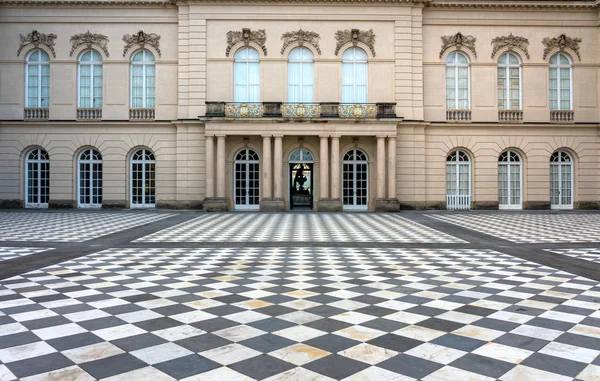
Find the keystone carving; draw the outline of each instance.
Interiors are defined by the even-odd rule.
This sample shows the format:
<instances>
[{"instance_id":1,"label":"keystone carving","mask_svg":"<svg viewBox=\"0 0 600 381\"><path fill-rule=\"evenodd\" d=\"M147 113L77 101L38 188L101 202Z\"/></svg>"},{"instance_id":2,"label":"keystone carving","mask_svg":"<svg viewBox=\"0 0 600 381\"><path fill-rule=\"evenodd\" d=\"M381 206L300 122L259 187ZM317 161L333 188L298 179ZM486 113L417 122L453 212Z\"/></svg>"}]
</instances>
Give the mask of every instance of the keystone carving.
<instances>
[{"instance_id":1,"label":"keystone carving","mask_svg":"<svg viewBox=\"0 0 600 381\"><path fill-rule=\"evenodd\" d=\"M335 37L337 41L335 51L335 55L337 55L341 47L346 43L351 42L353 46L357 46L358 42L361 42L368 46L373 56L376 55L374 46L375 42L375 35L372 29L367 31L356 29L350 30L339 30L335 33Z\"/></svg>"},{"instance_id":2,"label":"keystone carving","mask_svg":"<svg viewBox=\"0 0 600 381\"><path fill-rule=\"evenodd\" d=\"M107 36L100 34L93 34L88 30L86 33L73 35L70 39L72 46L70 53L70 56L72 56L75 50L80 46L84 45L90 48L94 45L98 46L106 55L108 58L109 54L107 47L109 40Z\"/></svg>"},{"instance_id":3,"label":"keystone carving","mask_svg":"<svg viewBox=\"0 0 600 381\"><path fill-rule=\"evenodd\" d=\"M573 50L576 54L579 60L581 60L580 54L579 49L580 51L579 43L583 42L581 38L573 37L569 37L564 34L562 34L555 38L551 38L547 37L541 40L545 47L543 54L543 59L545 60L547 56L552 49L557 48L561 51L564 51L565 48L569 48Z\"/></svg>"},{"instance_id":4,"label":"keystone carving","mask_svg":"<svg viewBox=\"0 0 600 381\"><path fill-rule=\"evenodd\" d=\"M125 46L123 50L123 56L125 56L128 50L135 45L138 45L143 48L145 45L149 45L153 47L158 53L160 57L161 53L159 46L160 35L153 33L146 33L141 30L133 35L127 34L123 36L123 41L125 42Z\"/></svg>"},{"instance_id":5,"label":"keystone carving","mask_svg":"<svg viewBox=\"0 0 600 381\"><path fill-rule=\"evenodd\" d=\"M319 47L320 34L310 31L305 31L300 29L297 31L293 31L282 34L283 45L281 50L281 54L283 54L287 47L292 44L297 43L301 48L305 44L310 44L316 49L319 54L321 54L320 45Z\"/></svg>"},{"instance_id":6,"label":"keystone carving","mask_svg":"<svg viewBox=\"0 0 600 381\"><path fill-rule=\"evenodd\" d=\"M453 47L457 49L457 50L461 50L463 47L471 51L476 58L477 56L476 50L475 46L476 38L470 35L465 36L460 31L454 35L441 36L442 44L440 53L439 58L443 58L442 57L445 51L449 48Z\"/></svg>"},{"instance_id":7,"label":"keystone carving","mask_svg":"<svg viewBox=\"0 0 600 381\"><path fill-rule=\"evenodd\" d=\"M259 45L263 52L266 57L267 53L267 49L265 45L266 41L266 33L264 29L261 29L252 31L248 28L243 28L242 31L229 31L226 36L227 36L227 41L226 56L228 57L233 46L239 43L239 42L243 42L245 46L249 46L250 42L253 42Z\"/></svg>"},{"instance_id":8,"label":"keystone carving","mask_svg":"<svg viewBox=\"0 0 600 381\"><path fill-rule=\"evenodd\" d=\"M501 49L508 46L508 50L511 51L517 48L523 51L528 59L530 58L528 51L528 47L529 43L528 39L520 36L514 36L512 33L508 36L503 36L494 38L491 42L493 46L493 50L490 58L494 58L495 54Z\"/></svg>"},{"instance_id":9,"label":"keystone carving","mask_svg":"<svg viewBox=\"0 0 600 381\"><path fill-rule=\"evenodd\" d=\"M52 33L48 34L38 32L37 30L33 30L32 32L27 35L20 34L20 46L17 52L17 57L23 49L30 44L33 44L36 48L42 45L46 46L52 53L55 58L56 54L54 49L55 43L56 35Z\"/></svg>"}]
</instances>

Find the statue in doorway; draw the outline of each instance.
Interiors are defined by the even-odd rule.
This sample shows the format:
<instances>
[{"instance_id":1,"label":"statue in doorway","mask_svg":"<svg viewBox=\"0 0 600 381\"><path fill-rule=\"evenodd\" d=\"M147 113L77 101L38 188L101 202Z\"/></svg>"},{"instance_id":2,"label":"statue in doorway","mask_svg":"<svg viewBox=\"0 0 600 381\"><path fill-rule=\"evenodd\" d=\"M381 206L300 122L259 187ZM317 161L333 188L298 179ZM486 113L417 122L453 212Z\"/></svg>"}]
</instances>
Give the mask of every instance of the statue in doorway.
<instances>
[{"instance_id":1,"label":"statue in doorway","mask_svg":"<svg viewBox=\"0 0 600 381\"><path fill-rule=\"evenodd\" d=\"M299 193L303 193L307 191L304 188L304 184L307 180L307 179L303 172L303 168L300 168L300 169L296 171L296 174L294 180L294 187Z\"/></svg>"}]
</instances>

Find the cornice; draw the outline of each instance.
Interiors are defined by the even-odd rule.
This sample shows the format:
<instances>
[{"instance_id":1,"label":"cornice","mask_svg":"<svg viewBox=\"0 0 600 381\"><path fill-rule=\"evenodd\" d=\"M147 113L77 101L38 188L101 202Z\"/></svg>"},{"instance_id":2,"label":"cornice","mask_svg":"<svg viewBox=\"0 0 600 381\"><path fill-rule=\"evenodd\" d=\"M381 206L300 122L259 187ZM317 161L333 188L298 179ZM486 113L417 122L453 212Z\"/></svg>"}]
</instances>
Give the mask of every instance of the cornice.
<instances>
[{"instance_id":1,"label":"cornice","mask_svg":"<svg viewBox=\"0 0 600 381\"><path fill-rule=\"evenodd\" d=\"M563 9L586 10L598 8L600 1L581 1L573 0L553 1L537 0L521 1L517 0L513 1L462 1L458 0L450 1L438 1L434 0L427 4L430 8L461 9L467 8L488 9Z\"/></svg>"},{"instance_id":2,"label":"cornice","mask_svg":"<svg viewBox=\"0 0 600 381\"><path fill-rule=\"evenodd\" d=\"M162 6L162 7L175 4L175 0L0 0L0 6L86 6L84 7L93 6L155 6Z\"/></svg>"}]
</instances>

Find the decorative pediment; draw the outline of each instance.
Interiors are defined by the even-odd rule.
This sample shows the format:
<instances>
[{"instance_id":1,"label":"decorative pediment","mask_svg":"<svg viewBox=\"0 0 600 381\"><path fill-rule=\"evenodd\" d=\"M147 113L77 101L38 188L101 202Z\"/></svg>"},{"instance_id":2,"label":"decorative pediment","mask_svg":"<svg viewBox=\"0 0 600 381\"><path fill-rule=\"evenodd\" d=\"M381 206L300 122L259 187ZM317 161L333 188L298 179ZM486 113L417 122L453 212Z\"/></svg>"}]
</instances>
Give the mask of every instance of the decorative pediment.
<instances>
[{"instance_id":1,"label":"decorative pediment","mask_svg":"<svg viewBox=\"0 0 600 381\"><path fill-rule=\"evenodd\" d=\"M528 51L528 47L529 43L528 39L520 36L514 36L512 33L507 36L503 36L494 38L491 43L493 46L493 50L491 56L492 59L501 48L507 47L509 51L513 50L517 48L523 51L528 59L530 58Z\"/></svg>"},{"instance_id":2,"label":"decorative pediment","mask_svg":"<svg viewBox=\"0 0 600 381\"><path fill-rule=\"evenodd\" d=\"M125 56L128 50L132 48L133 46L138 45L143 48L147 45L152 46L157 52L160 57L161 53L159 46L160 35L153 33L146 33L141 30L133 35L127 34L123 36L123 41L125 42L125 46L123 50L123 56Z\"/></svg>"},{"instance_id":3,"label":"decorative pediment","mask_svg":"<svg viewBox=\"0 0 600 381\"><path fill-rule=\"evenodd\" d=\"M476 38L470 35L466 36L459 32L454 35L441 36L442 44L440 53L438 58L441 58L446 50L450 48L454 48L460 50L464 48L468 49L472 52L475 57L477 57L476 49L475 46Z\"/></svg>"},{"instance_id":4,"label":"decorative pediment","mask_svg":"<svg viewBox=\"0 0 600 381\"><path fill-rule=\"evenodd\" d=\"M266 41L266 33L264 29L255 30L253 31L248 28L243 28L242 31L229 31L226 36L227 36L227 41L226 56L228 57L232 48L238 43L243 42L245 46L249 46L250 42L256 43L262 50L265 56L267 55L267 49L265 45Z\"/></svg>"},{"instance_id":5,"label":"decorative pediment","mask_svg":"<svg viewBox=\"0 0 600 381\"><path fill-rule=\"evenodd\" d=\"M375 35L372 29L367 31L356 29L350 30L339 30L335 33L335 37L337 41L335 51L335 55L337 55L342 46L350 42L351 42L353 46L357 46L358 42L363 43L368 46L373 56L376 55L374 46L375 42Z\"/></svg>"},{"instance_id":6,"label":"decorative pediment","mask_svg":"<svg viewBox=\"0 0 600 381\"><path fill-rule=\"evenodd\" d=\"M88 30L86 33L73 35L70 39L72 46L70 53L70 56L72 56L75 50L82 45L90 48L94 45L100 48L106 55L108 58L109 54L107 47L109 40L107 36L100 34L93 34Z\"/></svg>"},{"instance_id":7,"label":"decorative pediment","mask_svg":"<svg viewBox=\"0 0 600 381\"><path fill-rule=\"evenodd\" d=\"M17 56L19 56L20 52L28 45L32 44L36 47L43 45L47 47L52 53L55 58L56 54L54 49L55 43L56 35L52 33L48 34L38 32L37 30L33 30L32 32L27 35L20 34L20 44L19 48L17 52Z\"/></svg>"},{"instance_id":8,"label":"decorative pediment","mask_svg":"<svg viewBox=\"0 0 600 381\"><path fill-rule=\"evenodd\" d=\"M300 46L304 46L306 44L312 45L316 49L319 54L321 54L320 45L319 47L320 36L317 32L307 31L300 29L297 31L293 31L282 34L283 45L281 50L281 54L283 54L287 47L291 45L296 43Z\"/></svg>"},{"instance_id":9,"label":"decorative pediment","mask_svg":"<svg viewBox=\"0 0 600 381\"><path fill-rule=\"evenodd\" d=\"M562 34L557 37L553 38L546 37L542 41L545 47L543 54L543 59L545 60L547 56L553 48L557 48L561 51L564 51L565 48L569 48L575 52L579 60L581 60L580 54L579 49L580 51L579 43L583 42L581 38L573 37L569 37L564 34Z\"/></svg>"}]
</instances>

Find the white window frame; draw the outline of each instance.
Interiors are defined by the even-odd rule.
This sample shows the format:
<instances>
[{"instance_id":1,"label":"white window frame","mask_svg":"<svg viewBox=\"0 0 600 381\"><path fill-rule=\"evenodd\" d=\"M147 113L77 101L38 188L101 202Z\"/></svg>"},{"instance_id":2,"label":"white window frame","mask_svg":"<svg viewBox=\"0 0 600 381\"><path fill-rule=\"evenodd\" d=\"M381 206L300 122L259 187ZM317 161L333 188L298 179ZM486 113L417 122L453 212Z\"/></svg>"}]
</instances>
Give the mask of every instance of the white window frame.
<instances>
[{"instance_id":1,"label":"white window frame","mask_svg":"<svg viewBox=\"0 0 600 381\"><path fill-rule=\"evenodd\" d=\"M25 208L48 208L48 202L44 203L29 203L29 169L28 170L29 164L36 164L36 169L35 171L37 176L38 186L36 190L37 194L38 202L41 198L41 174L42 172L40 166L43 163L48 164L48 199L50 196L49 192L50 190L50 164L49 155L45 149L39 148L35 148L29 151L28 151L25 157L25 177L24 200ZM37 151L38 158L34 159L29 159L30 153ZM39 159L39 155L43 152L48 159Z\"/></svg>"},{"instance_id":2,"label":"white window frame","mask_svg":"<svg viewBox=\"0 0 600 381\"><path fill-rule=\"evenodd\" d=\"M233 82L234 90L234 102L245 103L259 103L260 101L261 82L260 79L260 56L257 50L251 47L246 46L240 49L235 53L234 58L234 78ZM249 81L250 77L249 75L250 69L250 64L257 64L258 71L259 75L258 92L258 99L250 101L249 98L249 93L250 85ZM237 65L245 65L246 81L244 87L245 93L243 97L244 100L238 100L237 93L236 94L237 85L235 75ZM255 51L258 57L259 58L254 59L248 58L248 51ZM245 52L245 56L242 58L238 58L238 54L241 52Z\"/></svg>"},{"instance_id":3,"label":"white window frame","mask_svg":"<svg viewBox=\"0 0 600 381\"><path fill-rule=\"evenodd\" d=\"M234 162L233 171L234 177L233 181L234 185L233 190L233 199L234 209L239 210L260 210L260 195L262 190L261 185L262 185L261 176L260 158L255 150L250 148L242 148L244 149L237 151L234 157ZM237 204L237 196L236 198L237 190L237 175L236 164L245 164L246 178L246 190L248 189L248 185L249 179L248 175L251 171L249 169L249 164L254 164L258 165L258 178L259 204L250 204L249 201L250 196L246 193L245 198L245 204ZM241 151L246 151L246 160L238 160L237 157ZM248 159L249 153L250 152L254 153L259 159Z\"/></svg>"},{"instance_id":4,"label":"white window frame","mask_svg":"<svg viewBox=\"0 0 600 381\"><path fill-rule=\"evenodd\" d=\"M502 68L504 71L504 78L505 98L504 100L505 108L499 110L522 110L522 63L521 59L518 55L513 52L504 52L498 59L498 68ZM519 76L518 81L519 103L518 109L514 109L510 107L511 103L510 92L510 68L518 67ZM510 64L510 55L517 57L518 64ZM507 57L507 64L500 63L500 58L506 55ZM499 79L497 75L497 85L499 88Z\"/></svg>"},{"instance_id":5,"label":"white window frame","mask_svg":"<svg viewBox=\"0 0 600 381\"><path fill-rule=\"evenodd\" d=\"M362 48L358 47L352 47L347 49L342 56L342 104L359 104L356 100L356 93L357 95L356 86L356 66L360 64L365 66L365 100L364 104L368 104L369 94L369 70L368 61L369 61L367 53ZM343 90L344 67L348 67L344 64L352 64L352 101L349 102L343 98L344 91ZM356 51L362 51L365 56L365 60L361 60L356 58ZM353 55L352 60L346 60L345 56L349 51L353 51Z\"/></svg>"},{"instance_id":6,"label":"white window frame","mask_svg":"<svg viewBox=\"0 0 600 381\"><path fill-rule=\"evenodd\" d=\"M50 61L48 53L41 49L36 49L29 52L26 59L25 76L25 103L27 108L48 108L50 104L50 71L49 69L49 81L48 106L42 106L42 66L50 66ZM29 104L29 67L32 65L38 66L38 87L37 85L38 93L38 106L33 106ZM40 60L33 63L31 63L30 58L35 52L40 52ZM48 61L42 61L41 58L42 53L48 57Z\"/></svg>"},{"instance_id":7,"label":"white window frame","mask_svg":"<svg viewBox=\"0 0 600 381\"><path fill-rule=\"evenodd\" d=\"M498 161L498 167L503 166L507 166L508 186L508 192L507 196L508 204L499 204L499 209L511 209L518 210L522 209L523 201L523 160L521 155L517 151L511 150L507 150L502 153L499 158L504 154L508 155L508 161ZM510 202L512 194L511 193L511 165L519 165L519 196L520 204L511 204ZM519 162L511 161L511 154L516 154L519 159ZM498 189L500 185L498 182Z\"/></svg>"},{"instance_id":8,"label":"white window frame","mask_svg":"<svg viewBox=\"0 0 600 381\"><path fill-rule=\"evenodd\" d=\"M552 155L558 154L559 160L557 161L550 161L550 168L553 166L557 166L558 168L557 175L558 173L559 193L558 198L559 204L551 204L551 209L558 210L569 210L573 209L574 205L575 192L574 175L574 169L575 169L573 156L568 152L564 150L556 150L551 156L550 160L552 160ZM570 182L571 198L570 196L571 204L562 204L562 176L563 178L562 170L562 166L566 164L570 166L570 176L569 180ZM562 155L564 152L569 158L571 162L566 162L562 161ZM551 169L550 171L550 177L551 175Z\"/></svg>"},{"instance_id":9,"label":"white window frame","mask_svg":"<svg viewBox=\"0 0 600 381\"><path fill-rule=\"evenodd\" d=\"M102 104L100 104L99 107L94 107L94 82L95 78L94 71L95 66L100 66L102 71L102 78L101 83L104 79L102 55L93 49L89 49L84 51L79 55L78 64L77 79L78 77L77 86L77 102L78 108L82 108L81 103L81 65L90 66L90 100L91 108L102 108ZM93 52L99 55L101 59L100 61L86 61L82 62L81 60L84 54L88 52ZM104 102L103 95L103 86L101 89L101 95L102 103Z\"/></svg>"},{"instance_id":10,"label":"white window frame","mask_svg":"<svg viewBox=\"0 0 600 381\"><path fill-rule=\"evenodd\" d=\"M79 153L77 161L77 203L79 208L101 208L103 203L91 203L87 204L81 203L81 172L82 174L81 165L84 164L90 164L90 172L89 176L90 182L90 190L94 189L91 185L93 178L92 176L93 172L93 165L98 164L102 165L103 163L102 157L100 153L97 149L93 148L86 148ZM86 151L90 153L90 159L82 159L82 156ZM93 152L97 152L100 159L93 159ZM103 188L101 185L100 190L100 197L102 200L102 194ZM100 173L100 180L102 180L103 170L103 166Z\"/></svg>"},{"instance_id":11,"label":"white window frame","mask_svg":"<svg viewBox=\"0 0 600 381\"><path fill-rule=\"evenodd\" d=\"M557 109L552 109L550 99L550 85L548 89L549 101L549 106L551 111L562 111L561 105L560 70L569 68L569 87L570 85L569 94L569 110L573 110L573 72L572 68L573 62L570 56L562 52L559 52L552 55L549 62L551 61L552 57L557 56L557 64L550 64L549 69L550 71L554 70L557 71ZM560 56L566 57L569 62L568 65L560 63ZM550 74L548 78L550 84Z\"/></svg>"},{"instance_id":12,"label":"white window frame","mask_svg":"<svg viewBox=\"0 0 600 381\"><path fill-rule=\"evenodd\" d=\"M352 171L354 175L352 187L353 195L353 204L343 204L343 210L368 210L369 198L369 164L368 157L365 151L357 148L353 148L344 154L344 158L348 153L348 152L352 152L352 160L342 160L342 173L343 171L343 164L347 164L352 165ZM362 164L366 165L366 205L357 205L356 202L357 197L356 194L357 186L356 188L357 178L356 180L357 166L358 164ZM365 160L360 160L356 158L356 152L361 152L365 156ZM343 198L344 185L343 182L344 180L342 175L341 181L342 197Z\"/></svg>"},{"instance_id":13,"label":"white window frame","mask_svg":"<svg viewBox=\"0 0 600 381\"><path fill-rule=\"evenodd\" d=\"M444 181L445 181L444 185L446 192L446 205L447 209L471 209L472 193L472 163L471 156L466 151L460 150L454 150L446 159L446 171ZM467 165L468 167L468 176L469 186L467 195L460 195L460 166ZM456 186L457 194L453 195L448 194L448 189L446 182L447 180L448 166L455 166L455 177L454 181ZM461 152L467 157L468 161L463 161L459 160ZM452 156L454 157L450 160L447 158Z\"/></svg>"},{"instance_id":14,"label":"white window frame","mask_svg":"<svg viewBox=\"0 0 600 381\"><path fill-rule=\"evenodd\" d=\"M142 164L143 171L142 174L142 183L145 184L146 174L146 164L154 164L155 183L154 184L154 198L156 203L156 157L151 149L145 148L141 148L136 150L132 153L130 158L129 173L129 187L130 207L131 209L142 208L155 208L156 204L154 203L146 203L145 200L147 195L145 190L143 187L143 194L142 198L143 202L139 204L133 203L133 164ZM142 154L143 159L134 159L134 155L141 150L145 152ZM148 161L146 158L146 151L152 155L153 159Z\"/></svg>"},{"instance_id":15,"label":"white window frame","mask_svg":"<svg viewBox=\"0 0 600 381\"><path fill-rule=\"evenodd\" d=\"M454 69L454 77L455 81L454 92L455 96L454 101L454 108L447 108L448 101L447 96L447 84L444 89L445 95L445 105L448 110L461 110L464 108L458 108L458 96L459 92L458 77L458 67L467 67L467 106L466 110L471 110L471 96L470 98L471 88L470 84L471 82L471 71L470 73L471 62L470 57L466 54L459 51L454 51L449 54L449 56L454 54L454 62L447 62L446 60L445 70L449 67ZM466 58L467 62L466 64L458 64L458 55L462 55ZM444 81L447 81L446 71L444 73Z\"/></svg>"},{"instance_id":16,"label":"white window frame","mask_svg":"<svg viewBox=\"0 0 600 381\"><path fill-rule=\"evenodd\" d=\"M311 50L305 47L296 47L289 52L288 59L288 102L292 102L290 98L291 91L290 90L291 85L289 80L290 68L291 64L298 64L299 68L299 83L300 101L294 103L314 103L314 97L314 56ZM312 66L312 70L313 74L310 84L305 84L303 80L304 80L304 68L308 65ZM299 59L295 59L289 58L293 52L298 50L303 52L307 52L310 54L310 58L304 58L304 54L301 54L303 58ZM312 90L311 100L306 100L303 98L304 92L303 90L305 86L311 86L313 91Z\"/></svg>"},{"instance_id":17,"label":"white window frame","mask_svg":"<svg viewBox=\"0 0 600 381\"><path fill-rule=\"evenodd\" d=\"M156 79L157 75L156 66L156 59L153 53L146 49L142 49L135 52L131 55L130 64L130 84L129 88L130 92L130 108L156 108ZM143 107L133 106L133 66L143 66L142 73L143 82L142 91L142 99ZM147 66L154 66L154 73L155 81L154 90L155 88L154 106L148 107L147 86ZM138 62L134 62L133 59L140 51L144 55L142 61ZM146 54L150 54L155 61L146 61Z\"/></svg>"}]
</instances>

